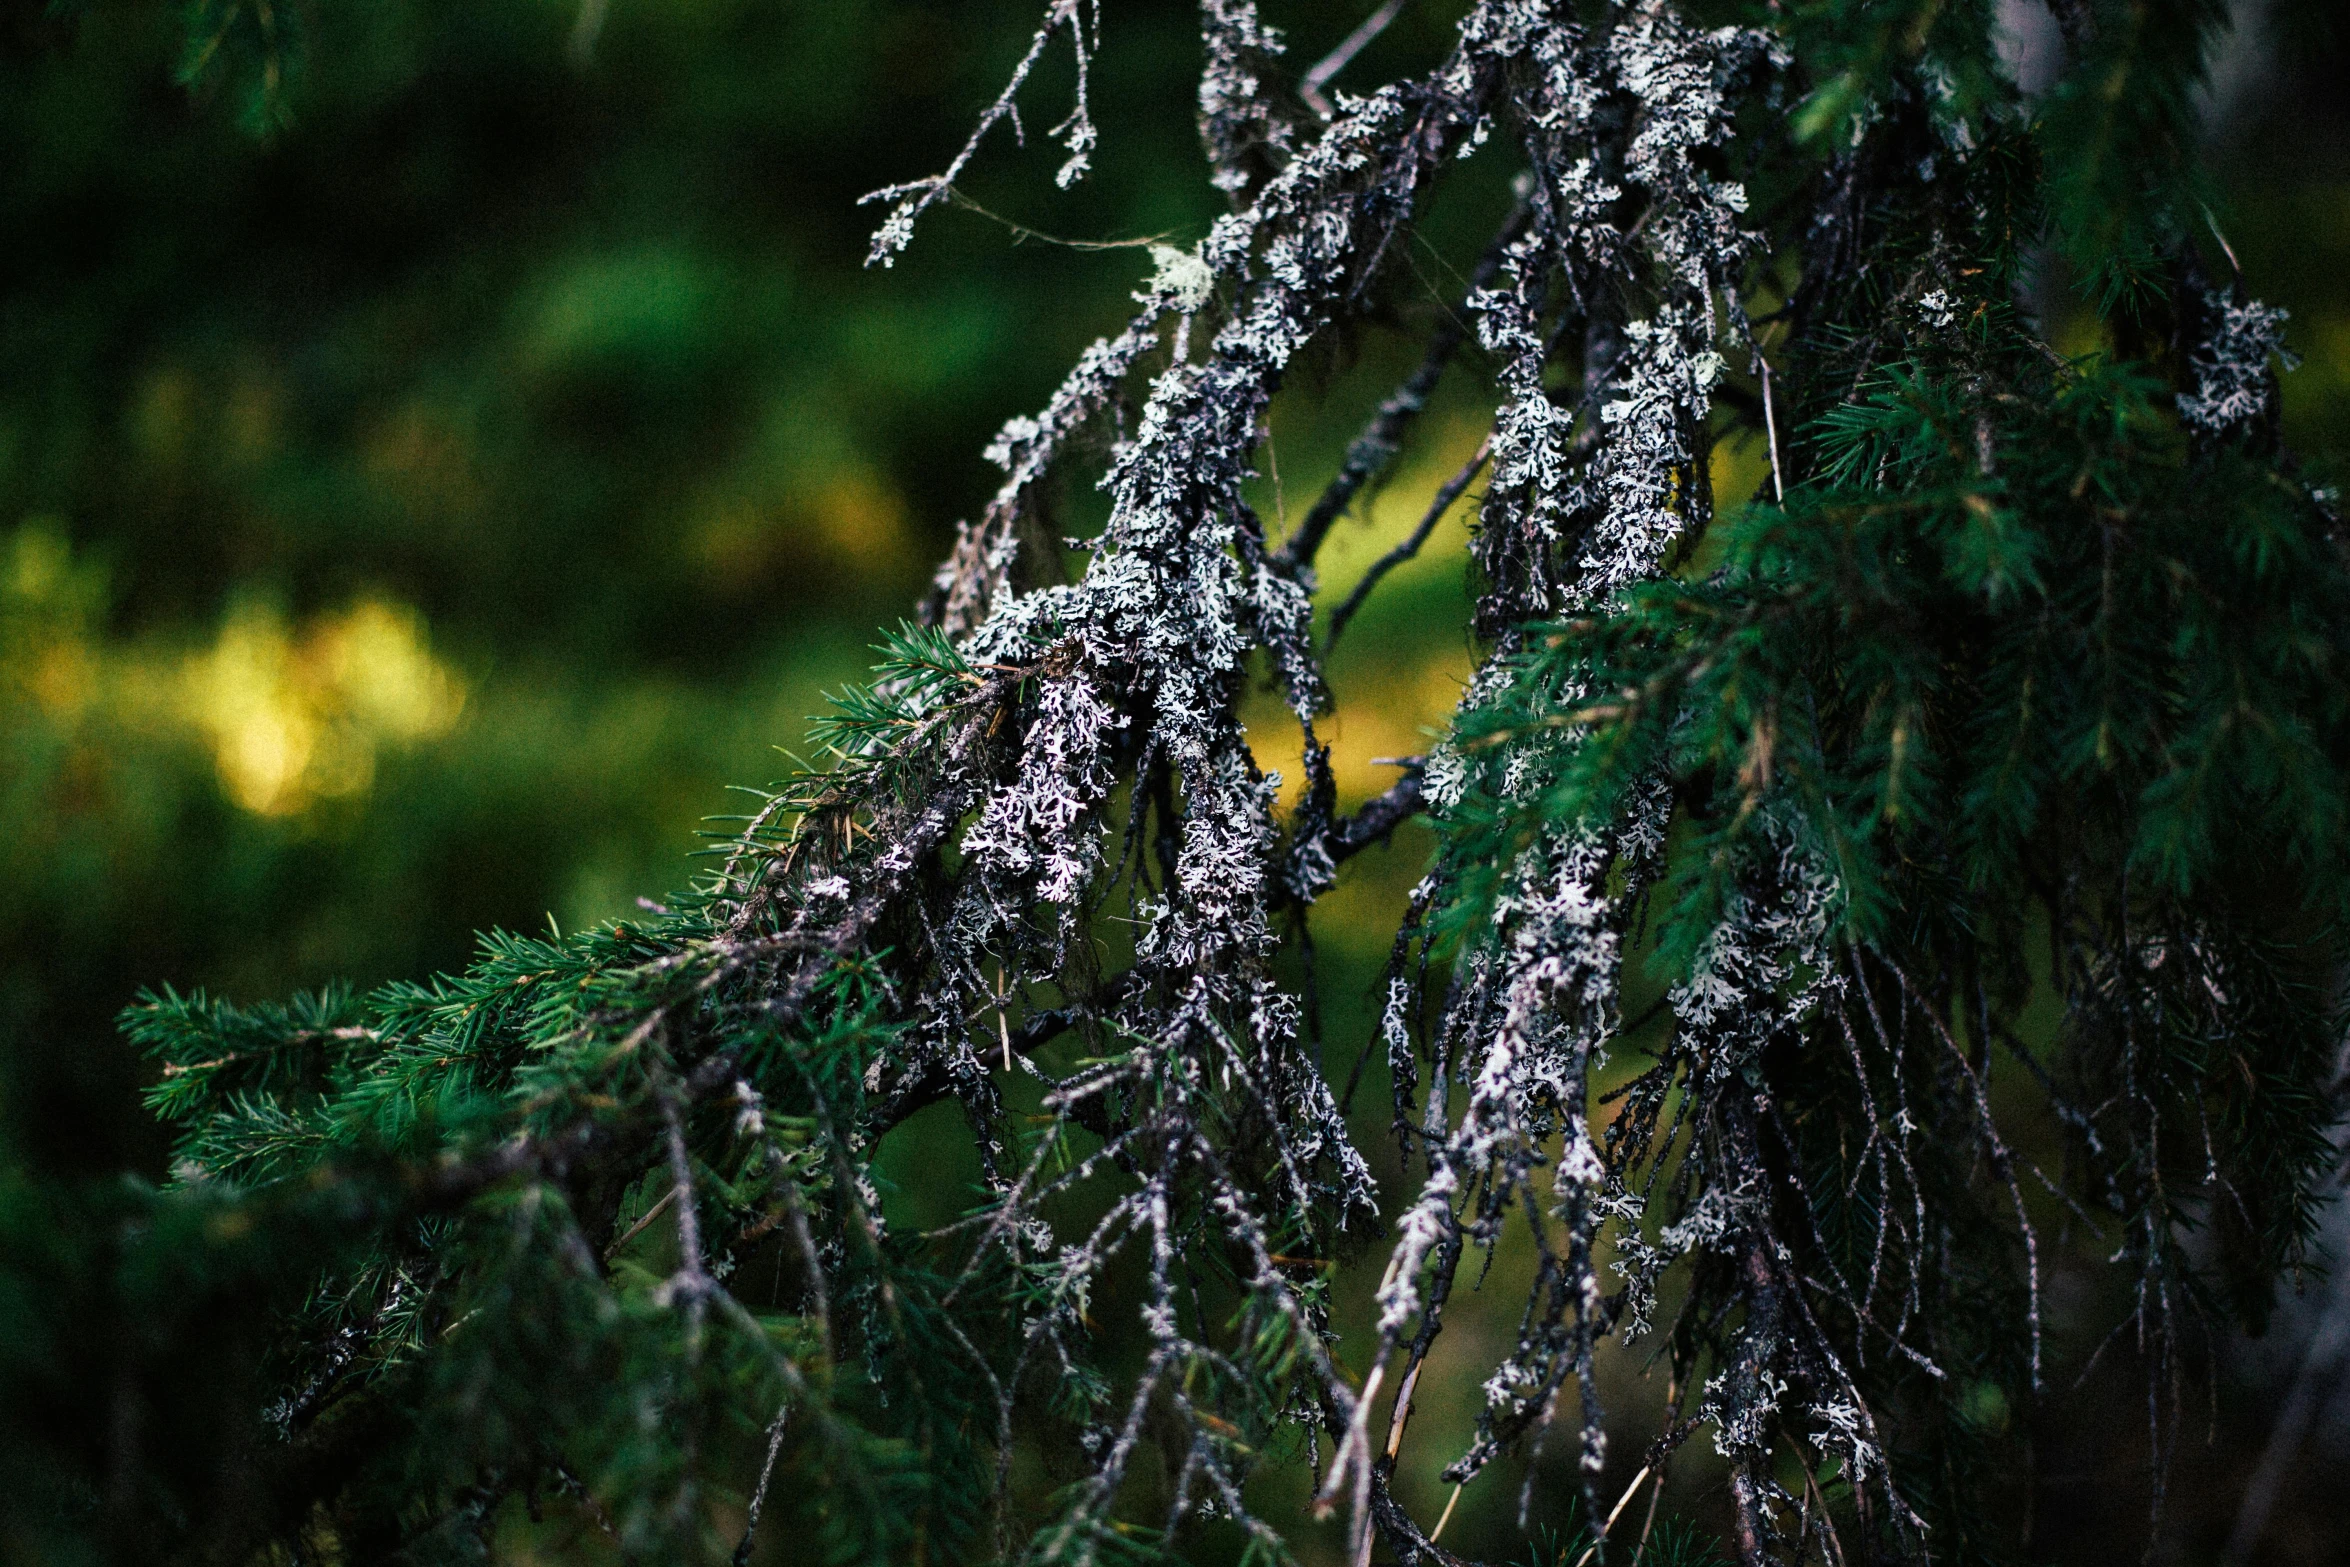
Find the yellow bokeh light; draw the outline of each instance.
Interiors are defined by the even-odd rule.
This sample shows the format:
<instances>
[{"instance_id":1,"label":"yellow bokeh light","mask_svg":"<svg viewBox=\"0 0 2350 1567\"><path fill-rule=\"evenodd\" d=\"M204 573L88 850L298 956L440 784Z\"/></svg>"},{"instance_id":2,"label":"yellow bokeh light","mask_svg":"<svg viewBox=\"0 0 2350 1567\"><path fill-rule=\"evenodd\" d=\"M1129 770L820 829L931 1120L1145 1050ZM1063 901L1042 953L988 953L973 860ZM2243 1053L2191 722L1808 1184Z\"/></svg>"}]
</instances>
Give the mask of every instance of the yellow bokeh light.
<instances>
[{"instance_id":1,"label":"yellow bokeh light","mask_svg":"<svg viewBox=\"0 0 2350 1567\"><path fill-rule=\"evenodd\" d=\"M461 680L430 653L421 619L412 609L367 598L339 614L317 617L296 634L273 608L249 601L232 608L213 647L188 657L180 669L183 712L207 739L223 789L237 805L261 815L291 816L324 799L362 794L373 782L377 752L384 743L414 743L447 732L462 711L465 695Z\"/></svg>"}]
</instances>

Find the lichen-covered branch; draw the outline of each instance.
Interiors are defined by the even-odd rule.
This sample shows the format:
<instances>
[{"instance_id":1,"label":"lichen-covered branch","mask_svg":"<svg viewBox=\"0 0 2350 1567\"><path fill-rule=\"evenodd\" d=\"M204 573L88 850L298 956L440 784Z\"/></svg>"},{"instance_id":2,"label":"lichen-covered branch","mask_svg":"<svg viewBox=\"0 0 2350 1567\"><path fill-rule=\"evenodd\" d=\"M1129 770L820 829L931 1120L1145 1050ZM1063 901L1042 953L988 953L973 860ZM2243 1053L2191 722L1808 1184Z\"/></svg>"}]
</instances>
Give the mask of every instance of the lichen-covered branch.
<instances>
[{"instance_id":1,"label":"lichen-covered branch","mask_svg":"<svg viewBox=\"0 0 2350 1567\"><path fill-rule=\"evenodd\" d=\"M1406 1464L1465 1482L1508 1454L1526 1458L1523 1522L1545 1442L1568 1442L1589 1512L1610 1457L1600 1357L1632 1344L1669 1366L1660 1437L1612 1513L1701 1431L1726 1461L1742 1559L1925 1558L1975 1526L1938 1453L1968 1387L2038 1392L2052 1195L2133 1272L2133 1329L2160 1387L2197 1312L2254 1302L2297 1256L2326 1159L2329 947L2270 930L2227 867L2281 862L2310 908L2350 911L2350 716L2338 671L2350 597L2327 506L2273 450L2282 315L2239 294L2186 293L2174 377L2056 360L2016 303L2041 136L1998 73L1980 7L1835 6L1706 28L1662 0L1477 0L1441 60L1356 96L1285 79L1281 41L1246 0L1203 0L1200 130L1224 212L1193 247L1160 246L1133 315L988 448L1004 475L868 687L838 700L820 767L768 796L697 892L651 918L553 942L498 939L462 977L249 1012L167 995L138 1013L191 1195L225 1203L339 1202L362 1255L323 1267L289 1339L285 1430L325 1474L380 1473L415 1456L339 1406L423 1410L476 1445L433 1455L432 1505L365 1516L356 1481L318 1505L371 1538L484 1527L497 1498L562 1479L630 1551L670 1558L749 1548L706 1538L717 1498L769 1519L805 1495L843 1559L969 1553L1093 1564L1228 1519L1270 1560L1285 1546L1247 1486L1269 1445L1302 1436L1356 1561L1456 1562L1391 1489ZM1452 731L1381 794L1342 815L1327 745L1328 646L1483 473L1471 544L1479 663ZM1270 409L1311 345L1392 310L1430 193L1468 156L1509 163L1460 312L1440 315L1295 532L1273 540L1248 500ZM1280 960L1354 856L1426 817L1440 846L1396 933L1377 1033L1408 1178L1385 1191L1310 1028L1311 979ZM1408 445L1441 386L1476 379L1492 411L1478 450L1314 634L1319 546ZM1431 1453L1410 1412L1462 1276L1508 1245L1534 1270L1466 1450ZM1107 6L1061 0L945 172L889 191L873 260L901 251L1065 32L1078 64L1064 183L1096 144L1087 92ZM882 1147L951 1116L977 1156L976 1207L916 1233L884 1217ZM1271 681L1298 726L1308 776L1286 820L1240 716L1253 680ZM1362 1363L1341 1364L1332 1269L1380 1269ZM1070 577L1047 498L1093 482L1109 507ZM2001 1109L2036 1095L2068 1155L2052 1177ZM1716 497L1723 452L1745 441L1770 501ZM2217 1282L2179 1240L2197 1222L2224 1236L2236 1272ZM725 1417L750 1406L748 1460L721 1476ZM1020 1494L1018 1451L1073 1480ZM2084 59L2124 47L2087 5ZM548 1400L619 1384L630 1410ZM1644 965L1664 998L1624 1016Z\"/></svg>"}]
</instances>

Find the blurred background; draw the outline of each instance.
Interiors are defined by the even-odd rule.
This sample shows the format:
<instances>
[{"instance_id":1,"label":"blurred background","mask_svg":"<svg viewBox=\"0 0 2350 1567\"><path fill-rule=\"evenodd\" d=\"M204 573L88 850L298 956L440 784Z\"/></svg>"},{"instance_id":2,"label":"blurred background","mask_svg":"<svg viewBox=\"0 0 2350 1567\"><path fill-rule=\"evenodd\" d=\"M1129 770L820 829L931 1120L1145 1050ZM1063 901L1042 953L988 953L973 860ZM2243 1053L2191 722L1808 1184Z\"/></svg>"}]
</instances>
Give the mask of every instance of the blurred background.
<instances>
[{"instance_id":1,"label":"blurred background","mask_svg":"<svg viewBox=\"0 0 2350 1567\"><path fill-rule=\"evenodd\" d=\"M204 987L244 1001L461 966L478 930L592 923L681 884L729 786L778 777L826 690L854 677L996 476L977 454L1003 419L1038 406L1084 344L1123 321L1147 253L1040 243L981 213L941 210L894 270L862 270L871 188L941 168L1027 43L1037 8L1023 0L314 0L294 37L256 48L254 6L8 0L0 20L0 996L0 1168L35 1184L162 1176L167 1146L137 1103L144 1071L112 1022L140 986ZM2287 439L2321 464L2350 451L2350 120L2334 93L2348 64L2329 4L2247 5L2208 104L2216 216L2260 294L2292 310ZM1054 151L994 140L962 185L991 214L1082 240L1196 239L1219 209L1200 172L1192 121L1194 16L1175 0L1113 0L1091 89L1104 136L1091 180L1057 193ZM1370 758L1422 749L1470 665L1457 525L1349 631L1334 731L1346 794L1384 786ZM2321 1313L2302 1304L2264 1342L2226 1350L2212 1443L2182 1450L2166 1557L2215 1560ZM2032 1430L2066 1475L2034 1540L2052 1561L2137 1554L2144 1537L2143 1411L2125 1377L2106 1408ZM1302 368L1261 497L1269 515L1300 505L1412 351L1374 330ZM2315 1563L2350 1556L2350 1418L2332 1395L2314 1402L2255 1559ZM1332 1047L1351 1060L1360 996L1426 849L1411 831L1362 863L1317 921L1337 976ZM1323 557L1340 594L1476 441L1481 365L1454 376L1422 448ZM1413 253L1433 309L1508 170L1489 156ZM1361 85L1435 55L1461 5L1426 0L1339 79ZM1372 8L1339 0L1265 0L1309 62ZM1068 102L1058 49L1023 100L1039 133ZM1509 1556L1500 1489L1458 1543ZM1429 1418L1465 1426L1475 1387L1465 1381ZM1756 454L1728 452L1721 490L1752 486ZM1295 746L1267 723L1266 764Z\"/></svg>"}]
</instances>

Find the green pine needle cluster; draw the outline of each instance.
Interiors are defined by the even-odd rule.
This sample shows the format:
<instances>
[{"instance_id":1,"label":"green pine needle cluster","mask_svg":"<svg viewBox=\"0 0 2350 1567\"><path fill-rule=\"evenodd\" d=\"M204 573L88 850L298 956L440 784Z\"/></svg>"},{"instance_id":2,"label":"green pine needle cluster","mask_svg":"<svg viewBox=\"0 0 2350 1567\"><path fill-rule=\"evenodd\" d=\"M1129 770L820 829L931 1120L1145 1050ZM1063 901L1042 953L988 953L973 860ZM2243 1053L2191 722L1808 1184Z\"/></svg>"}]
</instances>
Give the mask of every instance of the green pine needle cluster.
<instances>
[{"instance_id":1,"label":"green pine needle cluster","mask_svg":"<svg viewBox=\"0 0 2350 1567\"><path fill-rule=\"evenodd\" d=\"M132 1033L163 1065L152 1105L188 1130L177 1156L182 1187L224 1239L279 1230L293 1214L330 1209L348 1266L328 1269L279 1329L285 1390L269 1413L282 1438L298 1438L347 1505L320 1510L303 1477L207 1530L222 1542L281 1534L350 1560L397 1547L414 1560L471 1559L490 1511L514 1489L590 1522L627 1552L675 1559L724 1553L717 1521L749 1505L749 1488L711 1490L709 1471L748 1474L815 1558L844 1562L947 1552L973 1529L972 1391L921 1256L881 1234L869 1171L846 1163L834 1126L863 1114L863 1077L886 1026L870 980L851 963L828 973L796 1029L744 1009L727 1029L728 1093L700 1097L666 1020L720 1009L741 957L696 906L553 941L494 935L464 976L247 1009L165 992L131 1014ZM752 1309L716 1282L756 1257L797 1309ZM673 1195L682 1161L713 1260L683 1259ZM594 1161L612 1172L583 1186L565 1179ZM791 1429L783 1450L768 1441L770 1418ZM770 1092L745 1098L732 1085L755 1078Z\"/></svg>"}]
</instances>

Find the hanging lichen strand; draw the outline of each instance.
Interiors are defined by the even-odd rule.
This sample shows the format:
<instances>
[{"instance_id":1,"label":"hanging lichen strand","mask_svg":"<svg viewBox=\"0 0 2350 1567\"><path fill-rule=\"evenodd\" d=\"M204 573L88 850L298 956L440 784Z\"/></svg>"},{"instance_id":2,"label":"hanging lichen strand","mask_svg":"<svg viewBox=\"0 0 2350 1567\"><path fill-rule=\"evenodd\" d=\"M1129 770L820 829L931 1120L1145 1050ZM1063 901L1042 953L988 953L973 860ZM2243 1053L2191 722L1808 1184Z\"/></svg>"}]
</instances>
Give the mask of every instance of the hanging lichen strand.
<instances>
[{"instance_id":1,"label":"hanging lichen strand","mask_svg":"<svg viewBox=\"0 0 2350 1567\"><path fill-rule=\"evenodd\" d=\"M771 795L700 892L648 920L545 943L501 938L463 978L247 1012L168 996L135 1012L198 1198L329 1206L368 1241L325 1265L287 1352L280 1429L334 1483L285 1528L404 1542L479 1536L508 1493L569 1492L632 1552L750 1556L762 1509L798 1509L836 1559L1003 1555L1088 1564L1181 1545L1192 1518L1228 1519L1270 1560L1288 1549L1246 1489L1270 1442L1301 1435L1354 1560L1455 1561L1391 1492L1418 1384L1465 1265L1520 1232L1536 1274L1468 1450L1422 1456L1458 1483L1568 1427L1591 1519L1612 1520L1701 1431L1727 1461L1743 1560L1919 1558L1976 1549L1984 1399L2027 1399L2042 1381L2041 1230L2052 1212L2129 1267L2159 1476L2187 1321L2221 1302L2254 1312L2298 1254L2326 1156L2333 949L2286 934L2347 912L2343 567L2330 506L2275 449L2282 316L2201 270L2177 169L2090 166L2179 136L2114 134L2080 77L2142 66L2129 123L2177 128L2213 22L2205 5L2067 8L2076 64L2031 121L1996 68L1986 6L1856 4L1701 27L1672 5L1480 0L1434 71L1310 112L1249 0L1204 0L1200 124L1225 215L1193 250L1159 246L1135 316L988 451L1006 475L881 670L828 721L829 764ZM1473 543L1482 662L1450 737L1354 815L1335 813L1313 561L1330 527L1406 445L1436 386L1472 341L1497 411L1428 523L1490 463ZM1389 299L1432 183L1472 153L1522 167L1470 284L1289 537L1271 539L1245 498L1274 394L1306 345ZM1275 960L1350 857L1425 809L1442 844L1397 933L1379 1027L1410 1184L1380 1191ZM919 1236L886 1225L874 1167L896 1128L949 1102L967 1127L986 1189L967 1218ZM943 176L891 189L872 258L891 260L1063 36L1078 63L1064 184L1098 144L1086 93L1102 8L1055 0L1010 83ZM1596 1356L1661 1338L1663 1434L1610 1508ZM2015 301L2060 250L2099 284L2135 363L2056 356ZM1276 681L1304 734L1305 788L1285 823L1238 716L1256 677ZM1110 513L1070 581L1048 498L1098 476ZM1716 521L1712 447L1735 437L1768 455L1765 493ZM1352 1367L1341 1364L1331 1267L1383 1269ZM1992 1108L1998 1082L2067 1159L2053 1176L2015 1153ZM1667 977L1659 1008L1623 1015L1635 960ZM733 1470L725 1429L746 1412L765 1435ZM1334 609L1332 639L1399 552ZM1015 1482L1023 1450L1066 1484ZM636 1262L657 1219L675 1260Z\"/></svg>"}]
</instances>

